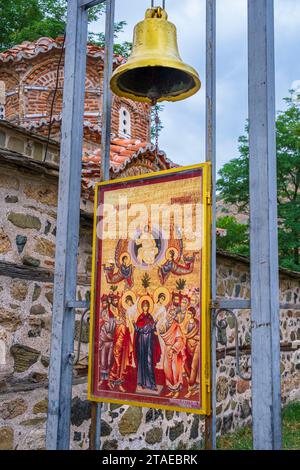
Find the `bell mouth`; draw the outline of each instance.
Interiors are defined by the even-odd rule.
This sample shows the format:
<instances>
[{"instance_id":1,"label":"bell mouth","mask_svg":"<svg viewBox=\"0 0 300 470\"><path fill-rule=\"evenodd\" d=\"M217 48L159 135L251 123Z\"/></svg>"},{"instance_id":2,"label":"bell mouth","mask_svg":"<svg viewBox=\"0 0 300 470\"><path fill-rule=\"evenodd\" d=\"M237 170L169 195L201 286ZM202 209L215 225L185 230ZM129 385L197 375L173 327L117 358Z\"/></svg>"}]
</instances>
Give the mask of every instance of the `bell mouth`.
<instances>
[{"instance_id":1,"label":"bell mouth","mask_svg":"<svg viewBox=\"0 0 300 470\"><path fill-rule=\"evenodd\" d=\"M119 91L128 95L131 95L131 98L139 97L144 100L151 102L176 99L180 95L192 94L198 90L198 84L193 76L185 71L180 70L173 67L159 66L147 66L129 70L128 70L115 78L115 84Z\"/></svg>"}]
</instances>

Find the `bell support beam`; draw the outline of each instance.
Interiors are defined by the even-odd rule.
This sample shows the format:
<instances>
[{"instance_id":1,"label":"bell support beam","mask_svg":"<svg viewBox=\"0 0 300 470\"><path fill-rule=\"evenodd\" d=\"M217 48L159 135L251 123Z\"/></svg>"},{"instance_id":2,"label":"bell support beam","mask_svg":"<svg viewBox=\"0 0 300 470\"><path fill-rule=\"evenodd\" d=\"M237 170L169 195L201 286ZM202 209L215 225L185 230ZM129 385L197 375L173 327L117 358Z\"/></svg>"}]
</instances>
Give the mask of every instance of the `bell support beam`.
<instances>
[{"instance_id":1,"label":"bell support beam","mask_svg":"<svg viewBox=\"0 0 300 470\"><path fill-rule=\"evenodd\" d=\"M212 186L212 213L211 236L211 301L216 302L216 0L206 0L206 161L211 162ZM214 323L215 308L211 308L211 313L211 407L211 416L206 416L205 423L205 449L216 449L216 339Z\"/></svg>"},{"instance_id":2,"label":"bell support beam","mask_svg":"<svg viewBox=\"0 0 300 470\"><path fill-rule=\"evenodd\" d=\"M114 32L115 2L115 0L108 0L106 3L106 13L105 36L105 48L104 67L103 90L103 102L102 123L101 146L101 168L102 180L106 181L110 179L109 173L110 167L110 150L111 126L112 93L110 87L110 80L113 70L113 54Z\"/></svg>"},{"instance_id":3,"label":"bell support beam","mask_svg":"<svg viewBox=\"0 0 300 470\"><path fill-rule=\"evenodd\" d=\"M87 11L78 5L78 0L68 0L65 53L63 106L61 142L57 220L56 249L52 325L48 396L49 400L46 439L46 446L48 450L69 450L72 389L74 334L75 319L73 309L67 304L76 298L77 275L77 258L79 239L80 207L82 152L85 79L87 32Z\"/></svg>"},{"instance_id":4,"label":"bell support beam","mask_svg":"<svg viewBox=\"0 0 300 470\"><path fill-rule=\"evenodd\" d=\"M251 281L252 337L252 394L253 440L254 449L262 450L281 449L281 410L279 296L278 261L276 164L275 111L274 26L274 0L248 0L248 42L249 106L250 200L250 235Z\"/></svg>"},{"instance_id":5,"label":"bell support beam","mask_svg":"<svg viewBox=\"0 0 300 470\"><path fill-rule=\"evenodd\" d=\"M102 3L106 2L106 0L79 0L79 6L84 7L86 9L88 9Z\"/></svg>"}]
</instances>

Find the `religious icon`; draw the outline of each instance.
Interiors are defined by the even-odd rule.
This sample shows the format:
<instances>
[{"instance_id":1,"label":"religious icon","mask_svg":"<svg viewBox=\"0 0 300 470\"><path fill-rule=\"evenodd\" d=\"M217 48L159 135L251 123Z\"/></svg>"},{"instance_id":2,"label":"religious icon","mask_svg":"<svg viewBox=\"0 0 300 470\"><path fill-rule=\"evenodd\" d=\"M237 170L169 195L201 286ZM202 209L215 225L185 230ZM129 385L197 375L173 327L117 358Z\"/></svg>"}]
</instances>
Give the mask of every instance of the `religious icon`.
<instances>
[{"instance_id":1,"label":"religious icon","mask_svg":"<svg viewBox=\"0 0 300 470\"><path fill-rule=\"evenodd\" d=\"M209 226L206 222L205 214L209 214L203 194L207 194L208 176L208 166L201 165L194 168L169 171L160 177L144 176L140 179L113 182L97 186L96 198L116 207L116 213L119 218L118 197L126 197L132 212L142 204L151 212L151 205L155 197L155 204L176 204L178 209L186 203L195 204L188 213L195 214L200 205L200 235L193 244L176 218L170 216L170 238L166 236L166 224L158 218L153 222L150 218L145 222L131 220L122 226L131 225L131 235L113 238L95 238L94 251L97 255L93 282L95 293L92 305L92 333L89 396L92 400L207 413L208 403L207 375L209 354L207 337L209 330L208 311L208 297L209 285L205 283L208 278L208 245L205 241Z\"/></svg>"}]
</instances>

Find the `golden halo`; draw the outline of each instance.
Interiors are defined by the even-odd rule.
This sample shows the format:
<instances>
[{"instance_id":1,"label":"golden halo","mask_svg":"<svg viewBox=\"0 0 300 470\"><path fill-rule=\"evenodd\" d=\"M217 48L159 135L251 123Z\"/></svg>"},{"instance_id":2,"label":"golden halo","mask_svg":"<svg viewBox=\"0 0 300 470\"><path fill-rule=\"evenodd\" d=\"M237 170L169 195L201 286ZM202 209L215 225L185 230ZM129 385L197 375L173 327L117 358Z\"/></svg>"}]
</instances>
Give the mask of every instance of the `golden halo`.
<instances>
[{"instance_id":1,"label":"golden halo","mask_svg":"<svg viewBox=\"0 0 300 470\"><path fill-rule=\"evenodd\" d=\"M170 251L174 251L174 259L177 260L178 260L179 256L179 252L177 248L170 246L172 247L169 247L166 251L165 258L168 259L170 252Z\"/></svg>"},{"instance_id":2,"label":"golden halo","mask_svg":"<svg viewBox=\"0 0 300 470\"><path fill-rule=\"evenodd\" d=\"M148 301L150 306L149 307L149 313L151 313L153 312L154 304L153 300L149 295L145 295L141 297L138 302L138 309L139 313L142 313L142 304L144 300L146 300Z\"/></svg>"},{"instance_id":3,"label":"golden halo","mask_svg":"<svg viewBox=\"0 0 300 470\"><path fill-rule=\"evenodd\" d=\"M130 264L131 262L131 256L128 252L125 252L121 253L121 254L119 258L119 263L122 264L122 258L125 256L127 256L129 259Z\"/></svg>"},{"instance_id":4,"label":"golden halo","mask_svg":"<svg viewBox=\"0 0 300 470\"><path fill-rule=\"evenodd\" d=\"M160 294L164 294L165 295L165 299L163 303L161 304L164 305L164 306L168 304L170 300L170 294L168 289L164 287L160 287L156 289L153 296L155 304L156 303L158 303L158 298Z\"/></svg>"},{"instance_id":5,"label":"golden halo","mask_svg":"<svg viewBox=\"0 0 300 470\"><path fill-rule=\"evenodd\" d=\"M132 299L134 305L136 302L136 295L133 291L129 290L125 292L122 297L121 302L122 307L126 310L128 309L128 306L125 301L128 296L130 296Z\"/></svg>"}]
</instances>

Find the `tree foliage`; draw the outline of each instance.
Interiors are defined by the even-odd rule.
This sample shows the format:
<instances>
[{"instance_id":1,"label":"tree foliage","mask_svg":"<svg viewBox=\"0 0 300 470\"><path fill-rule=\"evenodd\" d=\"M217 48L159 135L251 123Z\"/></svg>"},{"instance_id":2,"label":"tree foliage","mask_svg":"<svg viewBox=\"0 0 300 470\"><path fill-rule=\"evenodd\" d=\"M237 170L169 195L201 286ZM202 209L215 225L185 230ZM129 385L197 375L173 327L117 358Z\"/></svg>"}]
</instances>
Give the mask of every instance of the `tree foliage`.
<instances>
[{"instance_id":1,"label":"tree foliage","mask_svg":"<svg viewBox=\"0 0 300 470\"><path fill-rule=\"evenodd\" d=\"M234 216L225 216L217 218L217 227L222 229L226 229L227 233L226 236L217 238L217 248L219 249L228 251L232 253L244 255L249 256L249 226L246 224L242 224L237 221Z\"/></svg>"},{"instance_id":2,"label":"tree foliage","mask_svg":"<svg viewBox=\"0 0 300 470\"><path fill-rule=\"evenodd\" d=\"M132 43L127 41L122 42L124 43L114 43L114 53L115 53L122 56L126 58L130 55L132 48ZM105 43L105 34L102 32L99 33L89 32L89 42L99 46L104 47ZM122 32L126 23L124 20L114 24L114 34L115 40L118 36L118 33Z\"/></svg>"},{"instance_id":3,"label":"tree foliage","mask_svg":"<svg viewBox=\"0 0 300 470\"><path fill-rule=\"evenodd\" d=\"M1 20L0 37L0 52L24 41L33 41L41 37L48 37L55 38L64 34L67 14L67 0L13 0L15 1L0 0L0 16ZM104 11L105 5L101 4L89 9L89 22L96 21ZM120 44L114 44L115 52L126 57L130 51L131 45L127 42ZM89 33L89 40L98 45L104 46L104 34ZM123 21L115 24L115 37L122 31L126 23Z\"/></svg>"},{"instance_id":4,"label":"tree foliage","mask_svg":"<svg viewBox=\"0 0 300 470\"><path fill-rule=\"evenodd\" d=\"M300 271L300 135L299 131L300 125L300 106L290 98L285 98L287 105L286 111L277 113L276 128L277 170L277 183L278 189L277 198L278 202L279 258L281 266ZM220 171L217 186L221 198L227 203L234 205L239 212L248 213L249 209L249 159L248 126L246 126L246 134L239 138L239 156L226 163Z\"/></svg>"}]
</instances>

